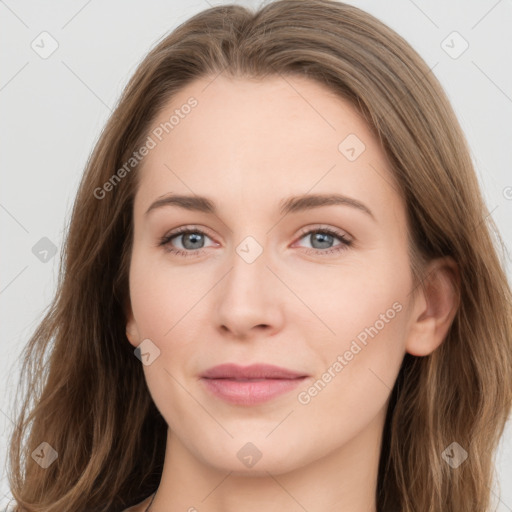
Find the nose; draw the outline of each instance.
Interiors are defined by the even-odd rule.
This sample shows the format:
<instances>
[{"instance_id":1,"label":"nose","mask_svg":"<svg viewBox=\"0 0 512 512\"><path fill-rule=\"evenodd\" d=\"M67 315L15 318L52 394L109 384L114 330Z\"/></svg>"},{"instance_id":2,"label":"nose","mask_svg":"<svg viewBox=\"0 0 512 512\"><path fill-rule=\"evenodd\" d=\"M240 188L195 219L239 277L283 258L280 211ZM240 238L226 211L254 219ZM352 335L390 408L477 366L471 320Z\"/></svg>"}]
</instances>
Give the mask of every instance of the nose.
<instances>
[{"instance_id":1,"label":"nose","mask_svg":"<svg viewBox=\"0 0 512 512\"><path fill-rule=\"evenodd\" d=\"M232 338L247 339L262 331L269 335L281 329L283 321L283 315L282 302L284 293L279 281L269 267L269 257L264 249L261 254L253 261L234 251L230 259L231 267L227 274L217 286L215 313L217 325L223 335L229 334Z\"/></svg>"}]
</instances>

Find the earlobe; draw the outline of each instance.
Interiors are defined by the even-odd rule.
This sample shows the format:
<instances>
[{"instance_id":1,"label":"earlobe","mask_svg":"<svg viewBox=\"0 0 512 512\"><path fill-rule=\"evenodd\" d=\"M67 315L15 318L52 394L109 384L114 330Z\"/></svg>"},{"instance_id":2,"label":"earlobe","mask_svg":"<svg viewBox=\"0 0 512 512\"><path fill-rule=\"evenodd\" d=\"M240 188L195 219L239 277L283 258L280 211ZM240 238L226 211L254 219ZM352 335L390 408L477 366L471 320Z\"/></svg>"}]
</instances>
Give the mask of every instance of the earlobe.
<instances>
[{"instance_id":1,"label":"earlobe","mask_svg":"<svg viewBox=\"0 0 512 512\"><path fill-rule=\"evenodd\" d=\"M139 337L135 329L131 327L127 324L126 335L129 342L136 348L139 344Z\"/></svg>"},{"instance_id":2,"label":"earlobe","mask_svg":"<svg viewBox=\"0 0 512 512\"><path fill-rule=\"evenodd\" d=\"M131 344L135 347L139 346L140 341L139 340L140 338L136 322L135 321L132 310L131 311L131 306L128 306L126 316L126 334L127 338Z\"/></svg>"},{"instance_id":3,"label":"earlobe","mask_svg":"<svg viewBox=\"0 0 512 512\"><path fill-rule=\"evenodd\" d=\"M424 356L429 354L439 347L444 340L451 326L459 305L460 297L460 278L457 265L450 256L431 261L426 270L423 286L419 286L416 294L412 320L406 343L406 350L409 354L417 356Z\"/></svg>"}]
</instances>

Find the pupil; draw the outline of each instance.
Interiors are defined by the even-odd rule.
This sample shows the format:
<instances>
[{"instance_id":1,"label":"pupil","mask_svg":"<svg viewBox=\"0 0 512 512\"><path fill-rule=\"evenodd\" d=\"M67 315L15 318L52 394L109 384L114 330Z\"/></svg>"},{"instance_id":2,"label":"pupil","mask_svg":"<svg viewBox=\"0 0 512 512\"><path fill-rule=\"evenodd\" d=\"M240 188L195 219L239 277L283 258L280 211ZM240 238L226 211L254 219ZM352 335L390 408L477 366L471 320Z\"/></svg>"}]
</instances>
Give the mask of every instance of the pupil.
<instances>
[{"instance_id":1,"label":"pupil","mask_svg":"<svg viewBox=\"0 0 512 512\"><path fill-rule=\"evenodd\" d=\"M316 248L328 248L330 243L332 243L332 235L331 235L324 233L317 233L313 235L311 235L316 243L317 239L321 245L321 247L315 247L315 243L312 243L312 246Z\"/></svg>"},{"instance_id":2,"label":"pupil","mask_svg":"<svg viewBox=\"0 0 512 512\"><path fill-rule=\"evenodd\" d=\"M195 247L193 244L201 241L201 239L202 235L197 233L191 233L184 237L184 247L188 249L196 249L199 247ZM187 245L191 238L192 240L192 247L188 247Z\"/></svg>"}]
</instances>

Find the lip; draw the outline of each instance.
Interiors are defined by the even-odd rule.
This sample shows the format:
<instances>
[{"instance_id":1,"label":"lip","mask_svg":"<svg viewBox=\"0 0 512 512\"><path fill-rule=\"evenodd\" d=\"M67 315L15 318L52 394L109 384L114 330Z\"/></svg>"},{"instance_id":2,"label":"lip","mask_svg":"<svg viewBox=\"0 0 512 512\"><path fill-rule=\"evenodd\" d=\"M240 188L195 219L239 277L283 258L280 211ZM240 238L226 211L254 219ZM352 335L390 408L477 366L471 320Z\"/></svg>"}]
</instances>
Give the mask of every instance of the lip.
<instances>
[{"instance_id":1,"label":"lip","mask_svg":"<svg viewBox=\"0 0 512 512\"><path fill-rule=\"evenodd\" d=\"M227 402L238 405L254 405L266 402L278 396L291 391L303 382L308 376L303 373L272 365L264 364L255 364L243 367L232 363L212 367L201 374L201 380L209 392Z\"/></svg>"}]
</instances>

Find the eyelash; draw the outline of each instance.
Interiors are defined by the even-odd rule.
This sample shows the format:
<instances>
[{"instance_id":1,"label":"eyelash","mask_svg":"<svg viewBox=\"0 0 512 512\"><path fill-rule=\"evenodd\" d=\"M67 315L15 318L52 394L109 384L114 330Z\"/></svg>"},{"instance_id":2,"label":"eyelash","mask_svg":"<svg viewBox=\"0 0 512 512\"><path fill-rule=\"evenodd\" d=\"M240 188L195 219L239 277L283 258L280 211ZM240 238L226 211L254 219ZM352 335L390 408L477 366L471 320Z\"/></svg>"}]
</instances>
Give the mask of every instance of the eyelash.
<instances>
[{"instance_id":1,"label":"eyelash","mask_svg":"<svg viewBox=\"0 0 512 512\"><path fill-rule=\"evenodd\" d=\"M306 253L309 254L320 255L324 256L329 254L338 253L345 250L352 245L352 240L347 239L342 233L334 229L326 227L326 228L305 229L300 233L299 240L310 234L317 233L322 233L327 234L339 239L342 243L333 248L322 250L318 249L306 248ZM187 227L185 226L176 230L160 239L158 246L168 246L169 242L180 235L193 233L196 234L200 234L209 237L207 233L200 229ZM168 247L165 247L167 251L178 256L188 257L195 256L204 249L190 250L185 250Z\"/></svg>"}]
</instances>

